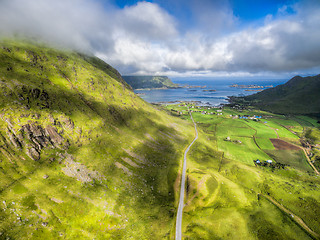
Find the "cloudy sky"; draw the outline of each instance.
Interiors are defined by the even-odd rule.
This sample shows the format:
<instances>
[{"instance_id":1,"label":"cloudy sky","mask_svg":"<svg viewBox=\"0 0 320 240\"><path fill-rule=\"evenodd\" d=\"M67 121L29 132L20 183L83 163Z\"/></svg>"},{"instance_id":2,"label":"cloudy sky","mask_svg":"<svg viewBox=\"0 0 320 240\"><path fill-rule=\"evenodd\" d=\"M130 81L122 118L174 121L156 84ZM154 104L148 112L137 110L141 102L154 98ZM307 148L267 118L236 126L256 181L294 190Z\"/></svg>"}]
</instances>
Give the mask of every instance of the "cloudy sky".
<instances>
[{"instance_id":1,"label":"cloudy sky","mask_svg":"<svg viewBox=\"0 0 320 240\"><path fill-rule=\"evenodd\" d=\"M0 36L25 36L59 46L67 47L94 54L115 67L123 74L163 74L171 76L249 77L282 77L286 76L320 74L320 0L178 0L154 0L150 1L122 0L0 0Z\"/></svg>"}]
</instances>

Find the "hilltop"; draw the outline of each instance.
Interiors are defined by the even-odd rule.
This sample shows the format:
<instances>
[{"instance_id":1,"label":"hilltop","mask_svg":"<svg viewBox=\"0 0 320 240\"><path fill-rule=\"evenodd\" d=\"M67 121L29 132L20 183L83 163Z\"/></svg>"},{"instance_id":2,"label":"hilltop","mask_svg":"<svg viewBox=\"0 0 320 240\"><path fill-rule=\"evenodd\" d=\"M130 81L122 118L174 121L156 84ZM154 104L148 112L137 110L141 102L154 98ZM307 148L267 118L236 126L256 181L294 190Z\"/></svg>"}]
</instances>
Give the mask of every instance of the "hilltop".
<instances>
[{"instance_id":1,"label":"hilltop","mask_svg":"<svg viewBox=\"0 0 320 240\"><path fill-rule=\"evenodd\" d=\"M252 105L264 110L271 111L276 113L287 114L307 114L320 115L320 100L319 96L320 90L320 75L316 76L306 77L302 77L298 76L294 77L286 83L263 91L243 98L234 98L231 100L240 101L244 101L244 103Z\"/></svg>"},{"instance_id":2,"label":"hilltop","mask_svg":"<svg viewBox=\"0 0 320 240\"><path fill-rule=\"evenodd\" d=\"M170 234L174 226L175 202L175 193L174 184L178 176L178 170L184 147L193 136L193 126L158 110L134 94L131 88L114 68L97 58L70 51L61 51L46 46L18 41L0 41L0 220L0 239L7 239L129 239L159 239Z\"/></svg>"},{"instance_id":3,"label":"hilltop","mask_svg":"<svg viewBox=\"0 0 320 240\"><path fill-rule=\"evenodd\" d=\"M179 85L172 82L171 79L166 76L123 76L123 79L134 89L142 89L165 88L175 88L179 87Z\"/></svg>"}]
</instances>

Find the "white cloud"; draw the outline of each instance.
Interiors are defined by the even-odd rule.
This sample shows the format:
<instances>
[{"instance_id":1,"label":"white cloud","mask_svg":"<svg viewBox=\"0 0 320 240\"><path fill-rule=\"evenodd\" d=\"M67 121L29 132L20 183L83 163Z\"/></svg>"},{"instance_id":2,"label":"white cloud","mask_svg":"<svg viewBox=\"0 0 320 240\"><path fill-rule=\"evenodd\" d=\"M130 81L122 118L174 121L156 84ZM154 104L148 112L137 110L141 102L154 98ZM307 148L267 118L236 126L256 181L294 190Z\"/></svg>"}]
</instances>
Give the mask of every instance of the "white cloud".
<instances>
[{"instance_id":1,"label":"white cloud","mask_svg":"<svg viewBox=\"0 0 320 240\"><path fill-rule=\"evenodd\" d=\"M108 40L104 35L108 30L105 14L97 3L85 0L51 1L45 0L2 0L0 3L0 31L1 35L15 35L17 34L45 41L79 49L91 51L96 43L100 41ZM103 26L102 22L105 22Z\"/></svg>"},{"instance_id":2,"label":"white cloud","mask_svg":"<svg viewBox=\"0 0 320 240\"><path fill-rule=\"evenodd\" d=\"M125 38L125 42L130 42L130 47L125 48L123 44L123 40L118 39L117 44L118 48L114 55L110 55L104 59L121 67L121 63L125 62L130 69L146 73L151 73L158 72L163 73L167 72L172 74L173 72L189 74L196 71L209 73L210 72L234 72L240 75L244 72L250 72L256 74L260 72L276 72L280 73L292 71L298 72L306 69L319 68L320 64L320 25L319 16L314 9L308 11L300 6L301 10L296 5L297 14L292 16L285 16L282 12L280 18L270 16L263 26L256 28L251 28L220 37L213 38L211 35L204 32L187 32L187 34L178 36L174 34L168 40L164 39L158 39L157 43L144 40Z\"/></svg>"},{"instance_id":3,"label":"white cloud","mask_svg":"<svg viewBox=\"0 0 320 240\"><path fill-rule=\"evenodd\" d=\"M320 68L320 4L311 5L303 3L280 8L277 16L266 16L264 25L259 27L253 27L230 33L236 26L237 19L233 16L229 5L220 6L217 1L206 9L202 5L195 9L195 14L204 13L197 23L203 23L203 27L191 28L182 32L178 31L179 21L157 4L146 2L140 2L132 6L119 9L111 5L104 6L95 1L83 0L57 0L53 1L45 0L0 0L0 35L14 35L18 33L45 41L85 51L90 51L116 67L124 74L138 73L179 75L184 74L232 75L255 74L270 72L276 72L280 73L292 71L297 72L310 70L315 71ZM294 9L295 14L287 14L288 9ZM229 29L224 32L222 28Z\"/></svg>"},{"instance_id":4,"label":"white cloud","mask_svg":"<svg viewBox=\"0 0 320 240\"><path fill-rule=\"evenodd\" d=\"M175 22L173 18L165 11L158 6L158 5L147 2L139 2L138 4L130 7L126 7L121 11L118 12L117 17L118 22L116 23L117 27L117 30L123 32L124 36L130 34L135 37L141 38L145 38L149 40L162 40L173 37L177 36L177 31L175 27Z\"/></svg>"}]
</instances>

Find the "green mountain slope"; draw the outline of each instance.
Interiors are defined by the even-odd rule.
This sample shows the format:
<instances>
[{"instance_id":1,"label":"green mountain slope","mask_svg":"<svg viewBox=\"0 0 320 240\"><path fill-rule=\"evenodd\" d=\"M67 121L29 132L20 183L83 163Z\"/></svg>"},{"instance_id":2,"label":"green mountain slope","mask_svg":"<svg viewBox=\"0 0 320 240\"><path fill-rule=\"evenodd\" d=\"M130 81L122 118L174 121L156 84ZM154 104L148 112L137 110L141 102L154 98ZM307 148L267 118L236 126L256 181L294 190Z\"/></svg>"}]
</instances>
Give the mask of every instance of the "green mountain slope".
<instances>
[{"instance_id":1,"label":"green mountain slope","mask_svg":"<svg viewBox=\"0 0 320 240\"><path fill-rule=\"evenodd\" d=\"M134 89L154 88L176 88L180 86L178 84L174 84L167 76L123 76L123 79Z\"/></svg>"},{"instance_id":2,"label":"green mountain slope","mask_svg":"<svg viewBox=\"0 0 320 240\"><path fill-rule=\"evenodd\" d=\"M273 112L287 114L285 113L302 114L320 114L320 100L319 96L320 90L320 75L311 77L304 77L296 76L286 83L263 91L253 95L248 96L244 98L246 101L250 101L254 105L264 110L272 111Z\"/></svg>"},{"instance_id":3,"label":"green mountain slope","mask_svg":"<svg viewBox=\"0 0 320 240\"><path fill-rule=\"evenodd\" d=\"M193 127L154 108L135 95L116 70L96 58L21 42L1 41L0 47L0 239L160 239L171 235L174 227L175 197L174 185L184 148L193 136Z\"/></svg>"}]
</instances>

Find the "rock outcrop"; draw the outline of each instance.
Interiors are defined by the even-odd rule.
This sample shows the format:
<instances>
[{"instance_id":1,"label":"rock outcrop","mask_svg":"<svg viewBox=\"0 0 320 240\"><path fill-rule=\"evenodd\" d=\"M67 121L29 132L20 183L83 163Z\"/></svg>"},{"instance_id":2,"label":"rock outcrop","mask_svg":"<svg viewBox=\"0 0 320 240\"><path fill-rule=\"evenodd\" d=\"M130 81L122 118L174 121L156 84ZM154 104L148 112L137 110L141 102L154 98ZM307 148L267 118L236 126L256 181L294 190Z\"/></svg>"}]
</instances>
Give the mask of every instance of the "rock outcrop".
<instances>
[{"instance_id":1,"label":"rock outcrop","mask_svg":"<svg viewBox=\"0 0 320 240\"><path fill-rule=\"evenodd\" d=\"M32 159L36 161L40 159L41 150L44 148L49 147L63 149L69 148L69 143L59 134L57 130L54 126L48 125L44 127L35 123L24 124L18 132L18 135L14 130L13 125L11 122L8 125L7 132L8 138L12 146L18 149L24 148L28 156Z\"/></svg>"}]
</instances>

